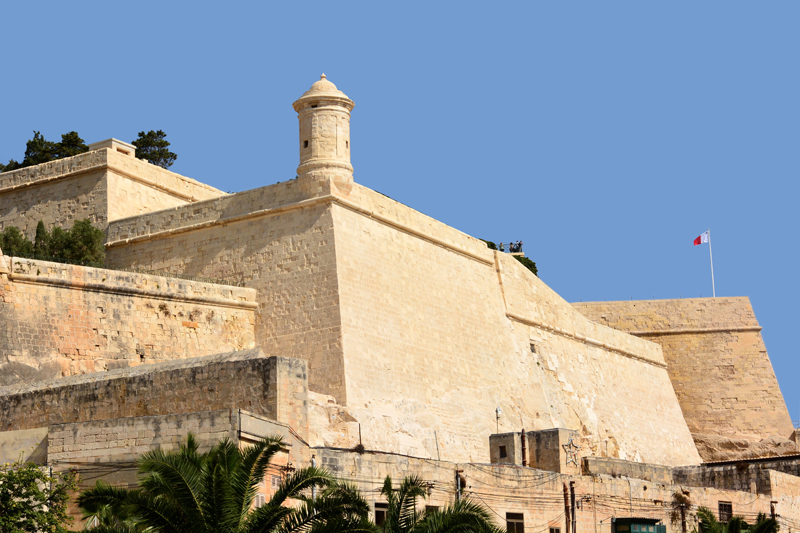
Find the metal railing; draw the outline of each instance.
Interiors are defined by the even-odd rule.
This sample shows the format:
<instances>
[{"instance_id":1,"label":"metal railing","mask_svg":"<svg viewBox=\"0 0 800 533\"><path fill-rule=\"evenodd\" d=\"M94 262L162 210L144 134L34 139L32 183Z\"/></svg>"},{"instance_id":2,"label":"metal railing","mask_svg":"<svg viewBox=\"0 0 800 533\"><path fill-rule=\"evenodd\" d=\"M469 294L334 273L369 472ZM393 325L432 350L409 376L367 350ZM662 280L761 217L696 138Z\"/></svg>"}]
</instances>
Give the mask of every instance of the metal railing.
<instances>
[{"instance_id":1,"label":"metal railing","mask_svg":"<svg viewBox=\"0 0 800 533\"><path fill-rule=\"evenodd\" d=\"M189 275L165 271L154 270L136 267L121 267L109 266L99 262L84 261L32 254L18 253L14 253L14 257L80 266L84 266L121 272L125 272L163 277L207 283L240 287L246 287L244 280L231 280Z\"/></svg>"}]
</instances>

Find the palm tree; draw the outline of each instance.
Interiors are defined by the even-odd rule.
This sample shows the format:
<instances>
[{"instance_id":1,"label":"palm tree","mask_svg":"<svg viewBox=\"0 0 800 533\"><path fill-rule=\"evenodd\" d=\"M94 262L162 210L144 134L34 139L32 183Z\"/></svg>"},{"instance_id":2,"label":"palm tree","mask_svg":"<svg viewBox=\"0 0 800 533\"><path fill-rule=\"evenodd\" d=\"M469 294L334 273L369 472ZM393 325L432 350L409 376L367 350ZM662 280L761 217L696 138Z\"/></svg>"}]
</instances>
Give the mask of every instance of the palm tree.
<instances>
[{"instance_id":1,"label":"palm tree","mask_svg":"<svg viewBox=\"0 0 800 533\"><path fill-rule=\"evenodd\" d=\"M426 497L428 485L416 476L406 477L397 490L393 488L391 477L387 476L380 494L387 498L388 507L385 521L381 526L384 533L498 533L505 531L493 525L489 512L482 506L465 498L459 500L441 510L417 512L417 499Z\"/></svg>"},{"instance_id":2,"label":"palm tree","mask_svg":"<svg viewBox=\"0 0 800 533\"><path fill-rule=\"evenodd\" d=\"M226 438L205 453L199 453L196 438L190 433L185 444L173 452L154 450L144 453L138 460L140 479L138 489L128 489L115 487L101 481L78 497L78 504L88 518L96 518L97 526L91 529L94 533L238 533L303 532L324 533L328 531L375 532L375 526L366 518L370 507L353 486L335 481L326 471L312 467L301 469L286 477L268 502L254 509L253 504L259 483L263 480L270 462L284 446L281 437L267 438L254 445L242 449ZM314 502L304 495L313 487L322 489ZM298 502L290 507L290 499Z\"/></svg>"},{"instance_id":3,"label":"palm tree","mask_svg":"<svg viewBox=\"0 0 800 533\"><path fill-rule=\"evenodd\" d=\"M763 513L758 514L756 523L750 527L741 516L734 516L726 523L718 521L711 510L706 507L699 507L697 513L699 521L698 529L700 533L741 533L745 531L749 533L778 533L779 529L779 525L774 518L769 518Z\"/></svg>"},{"instance_id":4,"label":"palm tree","mask_svg":"<svg viewBox=\"0 0 800 533\"><path fill-rule=\"evenodd\" d=\"M689 493L684 491L678 490L673 493L670 509L669 516L671 524L676 525L679 521L681 524L681 529L682 533L687 533L686 522L686 511L691 508L691 501L689 497Z\"/></svg>"}]
</instances>

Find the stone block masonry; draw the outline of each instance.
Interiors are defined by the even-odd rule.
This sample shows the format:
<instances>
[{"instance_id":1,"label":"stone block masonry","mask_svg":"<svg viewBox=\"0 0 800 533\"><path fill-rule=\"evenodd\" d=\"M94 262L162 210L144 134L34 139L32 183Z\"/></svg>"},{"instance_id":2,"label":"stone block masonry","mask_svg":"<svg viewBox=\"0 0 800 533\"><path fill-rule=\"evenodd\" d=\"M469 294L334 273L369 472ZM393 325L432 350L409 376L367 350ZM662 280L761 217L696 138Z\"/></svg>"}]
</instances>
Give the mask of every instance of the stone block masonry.
<instances>
[{"instance_id":1,"label":"stone block masonry","mask_svg":"<svg viewBox=\"0 0 800 533\"><path fill-rule=\"evenodd\" d=\"M256 344L268 353L308 360L311 389L335 396L340 401L346 401L341 341L337 268L330 199L306 198L296 179L287 182L114 222L109 226L107 262L115 266L133 266L245 283L250 288L257 289Z\"/></svg>"},{"instance_id":2,"label":"stone block masonry","mask_svg":"<svg viewBox=\"0 0 800 533\"><path fill-rule=\"evenodd\" d=\"M0 231L11 225L19 227L29 239L34 239L37 222L41 220L49 227L56 225L66 229L76 220L89 218L98 228L105 229L107 221L224 195L222 191L188 178L107 148L103 148L68 158L0 174Z\"/></svg>"},{"instance_id":3,"label":"stone block masonry","mask_svg":"<svg viewBox=\"0 0 800 533\"><path fill-rule=\"evenodd\" d=\"M776 436L788 440L793 432L793 426L765 347L759 326L748 298L721 298L574 303L574 307L591 320L632 334L661 345L669 374L688 426L697 440L705 443L700 449L707 460L723 458L712 456L715 436L736 439L758 440Z\"/></svg>"},{"instance_id":4,"label":"stone block masonry","mask_svg":"<svg viewBox=\"0 0 800 533\"><path fill-rule=\"evenodd\" d=\"M266 358L260 350L250 350L77 376L0 389L0 431L45 427L56 424L187 413L224 409L244 409L288 425L305 438L308 432L307 411L307 367L304 361L275 357Z\"/></svg>"},{"instance_id":5,"label":"stone block masonry","mask_svg":"<svg viewBox=\"0 0 800 533\"><path fill-rule=\"evenodd\" d=\"M333 189L309 193L293 181L111 222L108 231L108 259L113 264L240 281L257 290L256 344L269 353L309 360L310 391L328 395L316 409L315 442L350 448L358 443L358 423L363 424L362 439L366 446L428 457L485 458L489 435L495 431L494 409L499 404L508 415L500 421L502 431L562 427L580 431L582 453L669 464L692 464L700 461L672 390L659 345L589 322L513 259L495 255L484 243L356 183L346 195Z\"/></svg>"},{"instance_id":6,"label":"stone block masonry","mask_svg":"<svg viewBox=\"0 0 800 533\"><path fill-rule=\"evenodd\" d=\"M5 257L11 271L0 279L0 386L16 384L169 360L254 348L255 291L251 289L26 259Z\"/></svg>"}]
</instances>

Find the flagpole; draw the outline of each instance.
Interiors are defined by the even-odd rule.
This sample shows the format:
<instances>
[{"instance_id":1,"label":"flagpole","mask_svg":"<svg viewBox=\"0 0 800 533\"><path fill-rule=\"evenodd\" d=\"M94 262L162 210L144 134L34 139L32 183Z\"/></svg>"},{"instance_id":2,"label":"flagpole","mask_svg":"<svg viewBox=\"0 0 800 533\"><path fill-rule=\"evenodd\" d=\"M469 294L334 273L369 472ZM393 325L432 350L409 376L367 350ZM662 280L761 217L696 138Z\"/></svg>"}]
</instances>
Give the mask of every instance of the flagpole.
<instances>
[{"instance_id":1,"label":"flagpole","mask_svg":"<svg viewBox=\"0 0 800 533\"><path fill-rule=\"evenodd\" d=\"M715 299L715 287L714 283L713 262L713 258L711 246L710 229L710 228L706 231L708 231L709 242L709 246L710 262L711 266L712 288L712 295Z\"/></svg>"}]
</instances>

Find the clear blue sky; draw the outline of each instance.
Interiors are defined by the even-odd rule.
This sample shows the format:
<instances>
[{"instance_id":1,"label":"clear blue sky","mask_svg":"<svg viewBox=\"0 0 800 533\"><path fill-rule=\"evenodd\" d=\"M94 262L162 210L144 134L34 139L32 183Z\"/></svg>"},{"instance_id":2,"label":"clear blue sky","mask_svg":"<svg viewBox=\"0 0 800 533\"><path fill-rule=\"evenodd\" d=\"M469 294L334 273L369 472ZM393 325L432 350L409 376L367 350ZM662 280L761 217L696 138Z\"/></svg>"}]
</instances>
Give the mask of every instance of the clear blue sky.
<instances>
[{"instance_id":1,"label":"clear blue sky","mask_svg":"<svg viewBox=\"0 0 800 533\"><path fill-rule=\"evenodd\" d=\"M294 178L298 160L297 121L291 105L323 72L356 102L352 122L352 156L357 181L474 236L497 241L524 240L527 254L538 263L541 278L569 301L695 297L711 295L708 249L691 241L710 226L718 296L749 295L793 419L800 418L798 375L798 171L800 140L800 4L796 2L452 2L303 3L184 2L4 2L0 8L0 54L2 58L0 160L21 159L33 129L54 140L74 129L88 142L114 137L131 142L139 130L164 129L179 157L172 170L232 192Z\"/></svg>"}]
</instances>

